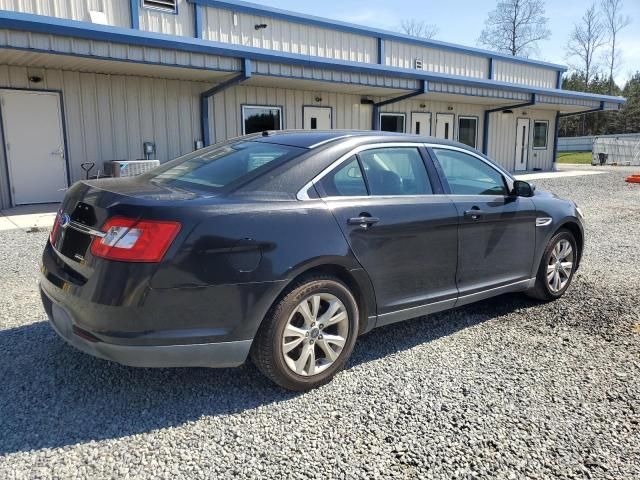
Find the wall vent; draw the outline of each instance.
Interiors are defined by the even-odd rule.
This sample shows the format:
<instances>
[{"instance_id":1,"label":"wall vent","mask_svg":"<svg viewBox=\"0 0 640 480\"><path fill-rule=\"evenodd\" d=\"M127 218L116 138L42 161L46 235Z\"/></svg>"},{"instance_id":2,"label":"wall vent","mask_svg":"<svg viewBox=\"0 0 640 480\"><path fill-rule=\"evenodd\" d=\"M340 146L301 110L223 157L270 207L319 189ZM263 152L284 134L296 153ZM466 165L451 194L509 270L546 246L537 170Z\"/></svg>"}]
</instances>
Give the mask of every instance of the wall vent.
<instances>
[{"instance_id":1,"label":"wall vent","mask_svg":"<svg viewBox=\"0 0 640 480\"><path fill-rule=\"evenodd\" d=\"M143 7L148 8L174 13L177 13L177 0L143 0Z\"/></svg>"},{"instance_id":2,"label":"wall vent","mask_svg":"<svg viewBox=\"0 0 640 480\"><path fill-rule=\"evenodd\" d=\"M420 59L416 59L415 62L415 68L419 70L423 70L423 61Z\"/></svg>"}]
</instances>

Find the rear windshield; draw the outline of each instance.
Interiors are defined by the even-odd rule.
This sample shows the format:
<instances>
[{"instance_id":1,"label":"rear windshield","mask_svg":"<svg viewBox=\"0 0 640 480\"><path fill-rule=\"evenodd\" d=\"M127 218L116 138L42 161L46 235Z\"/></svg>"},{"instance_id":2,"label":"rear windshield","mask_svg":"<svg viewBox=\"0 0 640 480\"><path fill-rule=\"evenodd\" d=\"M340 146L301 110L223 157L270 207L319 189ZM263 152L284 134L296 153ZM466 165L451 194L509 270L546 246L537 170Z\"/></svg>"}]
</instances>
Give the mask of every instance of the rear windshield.
<instances>
[{"instance_id":1,"label":"rear windshield","mask_svg":"<svg viewBox=\"0 0 640 480\"><path fill-rule=\"evenodd\" d=\"M213 192L217 192L235 182L241 182L259 175L261 171L269 170L273 167L283 163L303 153L304 149L290 146L248 141L242 141L211 147L186 155L168 163L152 171L144 176L152 182L165 185Z\"/></svg>"}]
</instances>

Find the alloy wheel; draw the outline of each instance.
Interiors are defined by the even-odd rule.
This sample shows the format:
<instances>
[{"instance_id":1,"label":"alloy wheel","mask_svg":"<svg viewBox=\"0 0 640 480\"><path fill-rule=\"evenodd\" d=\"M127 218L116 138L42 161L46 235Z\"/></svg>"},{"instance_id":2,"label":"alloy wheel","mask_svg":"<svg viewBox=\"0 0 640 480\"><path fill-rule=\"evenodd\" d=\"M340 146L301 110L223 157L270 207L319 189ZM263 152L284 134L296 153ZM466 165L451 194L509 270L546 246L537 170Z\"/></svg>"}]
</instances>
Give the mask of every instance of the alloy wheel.
<instances>
[{"instance_id":1,"label":"alloy wheel","mask_svg":"<svg viewBox=\"0 0 640 480\"><path fill-rule=\"evenodd\" d=\"M555 294L561 292L570 280L574 264L574 252L570 242L565 239L561 239L554 247L551 253L547 267L547 283L551 292Z\"/></svg>"},{"instance_id":2,"label":"alloy wheel","mask_svg":"<svg viewBox=\"0 0 640 480\"><path fill-rule=\"evenodd\" d=\"M318 293L309 296L302 300L291 314L285 327L282 338L282 350L285 362L289 369L301 376L311 376L319 374L331 366L339 357L346 343L349 332L349 320L346 307L338 297L328 293Z\"/></svg>"}]
</instances>

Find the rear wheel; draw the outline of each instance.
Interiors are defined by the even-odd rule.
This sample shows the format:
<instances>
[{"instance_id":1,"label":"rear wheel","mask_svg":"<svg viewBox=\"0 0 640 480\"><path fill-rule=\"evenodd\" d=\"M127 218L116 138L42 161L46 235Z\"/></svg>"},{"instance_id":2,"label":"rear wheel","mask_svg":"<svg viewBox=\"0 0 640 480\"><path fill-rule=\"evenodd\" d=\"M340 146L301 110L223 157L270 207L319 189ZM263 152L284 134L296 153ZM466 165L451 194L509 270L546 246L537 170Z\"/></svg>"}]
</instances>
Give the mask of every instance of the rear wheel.
<instances>
[{"instance_id":1,"label":"rear wheel","mask_svg":"<svg viewBox=\"0 0 640 480\"><path fill-rule=\"evenodd\" d=\"M561 230L552 237L547 246L543 255L538 271L534 288L527 293L531 296L540 300L549 301L559 298L565 293L571 283L577 266L578 252L575 238L572 233L567 230Z\"/></svg>"},{"instance_id":2,"label":"rear wheel","mask_svg":"<svg viewBox=\"0 0 640 480\"><path fill-rule=\"evenodd\" d=\"M320 277L309 279L296 286L275 305L261 326L254 341L251 354L253 362L266 376L279 385L290 390L302 391L316 387L328 382L345 364L353 349L358 331L358 307L354 296L343 283L333 277Z\"/></svg>"}]
</instances>

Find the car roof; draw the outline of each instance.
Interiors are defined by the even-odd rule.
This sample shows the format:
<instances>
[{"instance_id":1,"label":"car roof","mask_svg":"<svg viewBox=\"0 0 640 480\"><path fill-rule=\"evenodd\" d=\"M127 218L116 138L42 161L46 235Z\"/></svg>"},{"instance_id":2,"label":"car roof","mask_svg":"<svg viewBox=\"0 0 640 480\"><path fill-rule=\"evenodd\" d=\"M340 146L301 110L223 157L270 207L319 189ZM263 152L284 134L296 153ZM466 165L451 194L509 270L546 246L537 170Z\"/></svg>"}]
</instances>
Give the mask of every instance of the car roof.
<instances>
[{"instance_id":1,"label":"car roof","mask_svg":"<svg viewBox=\"0 0 640 480\"><path fill-rule=\"evenodd\" d=\"M448 145L469 148L458 143L433 137L391 132L352 130L329 130L325 131L317 130L282 130L280 131L268 131L250 136L251 141L279 144L310 149L318 148L340 140L353 139L358 139L365 143L373 141L377 141L382 143L391 142L403 142L430 143L444 145Z\"/></svg>"}]
</instances>

